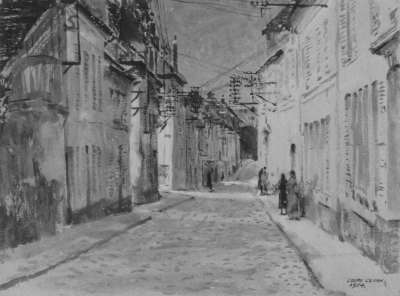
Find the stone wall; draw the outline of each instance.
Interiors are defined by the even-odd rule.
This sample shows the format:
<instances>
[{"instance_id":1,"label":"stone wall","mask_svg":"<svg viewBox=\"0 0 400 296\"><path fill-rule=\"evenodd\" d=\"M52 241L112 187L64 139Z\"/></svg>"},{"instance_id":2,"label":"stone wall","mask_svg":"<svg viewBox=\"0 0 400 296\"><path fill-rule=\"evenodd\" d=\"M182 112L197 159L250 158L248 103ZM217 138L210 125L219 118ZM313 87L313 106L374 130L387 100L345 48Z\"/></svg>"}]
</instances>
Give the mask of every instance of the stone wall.
<instances>
[{"instance_id":1,"label":"stone wall","mask_svg":"<svg viewBox=\"0 0 400 296\"><path fill-rule=\"evenodd\" d=\"M44 235L56 234L56 224L63 223L62 207L66 197L65 163L61 161L64 157L64 140L63 127L64 117L53 110L49 110L43 105L40 109L11 111L7 122L1 126L0 137L0 156L1 160L0 173L1 188L0 193L0 209L1 213L0 234L0 248L7 247L14 247L18 244L30 242L39 238ZM24 109L19 106L14 106L18 109Z\"/></svg>"},{"instance_id":2,"label":"stone wall","mask_svg":"<svg viewBox=\"0 0 400 296\"><path fill-rule=\"evenodd\" d=\"M66 112L63 88L60 44L56 37L60 27L57 21L60 11L54 8L47 11L44 18L31 30L19 54L19 58L6 66L5 72L10 73L9 79L11 90L5 94L7 99L5 111L0 126L0 230L0 248L11 247L34 240L46 235L55 234L57 226L65 222L66 184L66 176L64 146L64 125Z\"/></svg>"}]
</instances>

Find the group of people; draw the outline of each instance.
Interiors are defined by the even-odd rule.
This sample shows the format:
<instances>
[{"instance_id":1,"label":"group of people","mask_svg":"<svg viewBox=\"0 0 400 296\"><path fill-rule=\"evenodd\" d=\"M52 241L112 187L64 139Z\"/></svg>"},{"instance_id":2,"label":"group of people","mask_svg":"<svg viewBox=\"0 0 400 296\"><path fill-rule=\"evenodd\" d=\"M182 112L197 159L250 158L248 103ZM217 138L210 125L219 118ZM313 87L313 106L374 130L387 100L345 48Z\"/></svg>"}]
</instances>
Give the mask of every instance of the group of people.
<instances>
[{"instance_id":1,"label":"group of people","mask_svg":"<svg viewBox=\"0 0 400 296\"><path fill-rule=\"evenodd\" d=\"M304 186L302 181L298 184L295 171L291 170L289 174L290 176L287 181L285 174L282 174L279 182L277 186L279 193L279 208L281 211L281 215L288 215L290 220L299 220L300 218L305 216Z\"/></svg>"},{"instance_id":2,"label":"group of people","mask_svg":"<svg viewBox=\"0 0 400 296\"><path fill-rule=\"evenodd\" d=\"M276 190L279 191L279 208L281 212L281 215L288 215L290 220L297 220L305 216L305 206L304 185L302 180L298 184L296 177L296 173L292 170L289 174L289 179L286 178L285 174L281 174L281 178L276 186ZM269 187L267 168L263 167L259 172L258 177L258 189L260 190L260 194L263 195L267 194Z\"/></svg>"}]
</instances>

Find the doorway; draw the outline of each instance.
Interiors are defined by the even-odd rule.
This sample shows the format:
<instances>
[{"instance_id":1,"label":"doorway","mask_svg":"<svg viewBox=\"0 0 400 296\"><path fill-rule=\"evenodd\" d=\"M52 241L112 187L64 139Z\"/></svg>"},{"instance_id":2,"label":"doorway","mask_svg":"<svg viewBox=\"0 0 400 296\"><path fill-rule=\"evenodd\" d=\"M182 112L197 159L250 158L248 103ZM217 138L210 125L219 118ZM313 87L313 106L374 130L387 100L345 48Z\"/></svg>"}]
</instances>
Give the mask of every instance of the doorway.
<instances>
[{"instance_id":1,"label":"doorway","mask_svg":"<svg viewBox=\"0 0 400 296\"><path fill-rule=\"evenodd\" d=\"M290 146L290 169L294 171L296 171L296 145L292 143Z\"/></svg>"}]
</instances>

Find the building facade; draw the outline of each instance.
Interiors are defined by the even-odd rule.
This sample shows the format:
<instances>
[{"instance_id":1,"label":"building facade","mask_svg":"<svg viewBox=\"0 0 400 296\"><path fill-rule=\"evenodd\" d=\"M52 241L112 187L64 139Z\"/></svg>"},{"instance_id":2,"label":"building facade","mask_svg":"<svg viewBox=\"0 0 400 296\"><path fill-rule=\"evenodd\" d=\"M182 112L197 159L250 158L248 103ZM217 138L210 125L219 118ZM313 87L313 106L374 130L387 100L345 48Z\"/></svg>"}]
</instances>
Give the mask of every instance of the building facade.
<instances>
[{"instance_id":1,"label":"building facade","mask_svg":"<svg viewBox=\"0 0 400 296\"><path fill-rule=\"evenodd\" d=\"M206 186L207 182L206 174L210 168L212 171L212 181L216 183L227 179L235 173L239 167L241 159L240 126L242 120L235 111L226 104L223 99L219 100L213 96L209 95L204 105L202 113L202 127L199 131L198 149L199 153L199 173L201 173L202 186Z\"/></svg>"},{"instance_id":2,"label":"building facade","mask_svg":"<svg viewBox=\"0 0 400 296\"><path fill-rule=\"evenodd\" d=\"M187 189L186 178L186 161L187 154L186 143L188 142L186 125L187 111L184 105L184 87L187 83L186 79L178 72L178 52L177 44L174 42L172 50L172 59L163 65L161 77L163 78L163 90L165 98L161 107L161 117L163 122L159 130L159 178L160 186L166 189Z\"/></svg>"},{"instance_id":3,"label":"building facade","mask_svg":"<svg viewBox=\"0 0 400 296\"><path fill-rule=\"evenodd\" d=\"M165 188L176 190L191 190L200 189L206 185L207 173L212 169L212 179L215 184L229 177L237 170L240 160L240 137L239 118L226 104L222 103L213 96L202 98L196 88L189 91L179 91L172 92L173 108L173 113L160 133L159 151L163 153L160 162L160 170L164 170L159 177L160 182L164 182ZM179 85L182 90L183 83Z\"/></svg>"},{"instance_id":4,"label":"building facade","mask_svg":"<svg viewBox=\"0 0 400 296\"><path fill-rule=\"evenodd\" d=\"M398 113L396 99L398 79L396 67L397 63L398 1L378 1L343 0L339 1L326 1L328 8L284 8L268 24L265 30L270 58L259 70L259 79L264 82L275 82L264 87L263 91L271 96L277 103L276 109L266 103L260 107L259 130L259 155L276 176L294 169L300 179L306 183L307 215L324 229L357 246L374 259L388 272L398 272L400 256L398 190L398 137L396 132Z\"/></svg>"},{"instance_id":5,"label":"building facade","mask_svg":"<svg viewBox=\"0 0 400 296\"><path fill-rule=\"evenodd\" d=\"M71 221L76 222L101 215L106 211L120 211L124 202L130 204L128 161L129 143L127 92L133 79L121 71L113 59L113 52L104 45L112 32L90 20L93 16L87 7L71 5L65 7L66 19L72 19L76 15L76 23L70 23L71 27L66 34L66 49L67 61L70 65L64 72L64 80L66 84L65 94L67 98L69 113L65 127L66 151L66 161L68 180L68 193L67 206L72 216ZM79 47L78 51L72 50Z\"/></svg>"},{"instance_id":6,"label":"building facade","mask_svg":"<svg viewBox=\"0 0 400 296\"><path fill-rule=\"evenodd\" d=\"M158 7L154 1L77 1L72 4L60 3L53 5L37 16L36 22L24 35L21 49L14 56L10 56L1 71L1 94L2 102L0 140L0 156L3 161L0 170L1 191L0 196L1 225L0 230L0 248L13 246L37 239L44 235L55 234L58 226L85 221L112 213L131 210L133 204L152 202L159 199L158 184L157 141L159 122L160 91L163 83L158 74L163 60L170 60L170 56L163 51L167 44L160 36L163 23L156 24L155 16Z\"/></svg>"}]
</instances>

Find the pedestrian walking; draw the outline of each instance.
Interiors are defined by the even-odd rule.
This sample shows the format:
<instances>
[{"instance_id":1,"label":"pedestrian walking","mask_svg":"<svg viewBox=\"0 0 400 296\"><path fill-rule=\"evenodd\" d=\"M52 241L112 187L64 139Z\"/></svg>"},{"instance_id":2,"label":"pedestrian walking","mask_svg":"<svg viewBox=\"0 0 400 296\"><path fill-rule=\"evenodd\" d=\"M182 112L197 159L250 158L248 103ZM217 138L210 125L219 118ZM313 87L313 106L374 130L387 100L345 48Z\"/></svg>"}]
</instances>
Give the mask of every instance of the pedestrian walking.
<instances>
[{"instance_id":1,"label":"pedestrian walking","mask_svg":"<svg viewBox=\"0 0 400 296\"><path fill-rule=\"evenodd\" d=\"M257 187L260 191L261 196L263 194L262 185L262 176L264 168L261 168L258 173L258 183Z\"/></svg>"},{"instance_id":2,"label":"pedestrian walking","mask_svg":"<svg viewBox=\"0 0 400 296\"><path fill-rule=\"evenodd\" d=\"M300 214L299 193L299 187L296 179L296 175L294 171L292 171L294 170L290 171L290 177L287 183L287 197L288 201L287 212L288 215L290 220L299 220L300 218Z\"/></svg>"},{"instance_id":3,"label":"pedestrian walking","mask_svg":"<svg viewBox=\"0 0 400 296\"><path fill-rule=\"evenodd\" d=\"M279 191L279 204L280 214L282 215L286 215L287 213L287 180L285 176L285 174L281 174L281 177L279 182L277 186Z\"/></svg>"}]
</instances>

